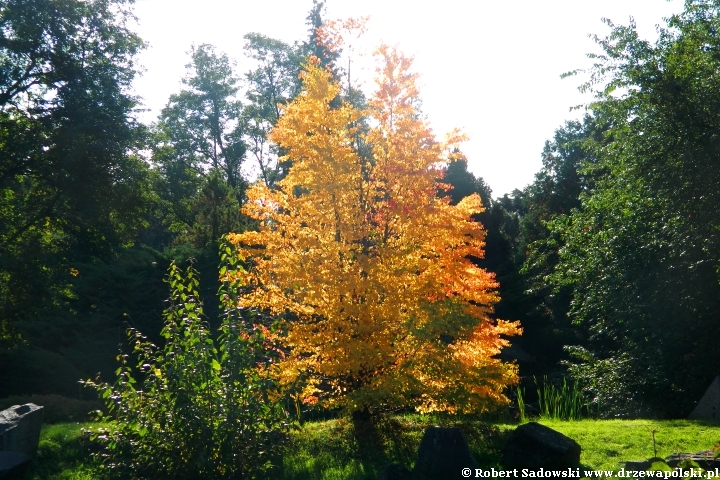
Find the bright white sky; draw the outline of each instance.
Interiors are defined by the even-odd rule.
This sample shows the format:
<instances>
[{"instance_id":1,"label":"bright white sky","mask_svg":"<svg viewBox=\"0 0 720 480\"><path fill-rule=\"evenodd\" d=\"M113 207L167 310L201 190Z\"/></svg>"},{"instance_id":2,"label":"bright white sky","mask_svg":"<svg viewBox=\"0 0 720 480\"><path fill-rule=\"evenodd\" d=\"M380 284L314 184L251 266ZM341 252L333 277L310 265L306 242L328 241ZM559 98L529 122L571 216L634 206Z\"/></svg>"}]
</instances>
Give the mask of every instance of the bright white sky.
<instances>
[{"instance_id":1,"label":"bright white sky","mask_svg":"<svg viewBox=\"0 0 720 480\"><path fill-rule=\"evenodd\" d=\"M635 18L641 36L650 40L656 39L655 25L663 23L662 19L683 9L683 0L517 0L510 2L447 0L424 3L406 0L327 0L327 19L370 16L364 49L370 50L382 41L397 45L402 51L415 57L414 70L420 74L423 109L438 136L456 126L462 128L471 138L462 148L468 158L470 170L490 184L494 197L528 185L541 166L540 156L544 143L565 120L579 117L583 112L570 112L568 108L591 100L577 91L581 79L576 76L560 80L560 73L589 66L585 53L599 51L587 34L605 35L610 31L600 20L605 16L617 24L627 24L630 16ZM243 34L256 32L291 43L307 37L306 18L313 0L139 0L134 10L140 22L136 30L151 46L139 58L146 71L135 83L136 93L143 98L147 111L142 120L154 121L170 95L180 90L191 44L211 43L237 61L239 73L245 73L252 65L243 57ZM366 67L364 77L371 78L372 71ZM373 84L367 80L366 90L369 94Z\"/></svg>"}]
</instances>

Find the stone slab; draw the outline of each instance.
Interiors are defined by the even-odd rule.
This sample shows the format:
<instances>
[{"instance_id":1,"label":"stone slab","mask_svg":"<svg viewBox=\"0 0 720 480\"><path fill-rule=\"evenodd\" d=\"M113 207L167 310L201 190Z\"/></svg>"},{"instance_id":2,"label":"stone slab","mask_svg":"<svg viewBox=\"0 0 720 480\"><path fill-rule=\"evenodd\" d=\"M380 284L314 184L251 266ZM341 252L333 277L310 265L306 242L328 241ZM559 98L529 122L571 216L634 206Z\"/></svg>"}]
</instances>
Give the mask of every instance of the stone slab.
<instances>
[{"instance_id":1,"label":"stone slab","mask_svg":"<svg viewBox=\"0 0 720 480\"><path fill-rule=\"evenodd\" d=\"M688 417L690 419L720 421L720 376L717 376L712 382L695 408Z\"/></svg>"},{"instance_id":2,"label":"stone slab","mask_svg":"<svg viewBox=\"0 0 720 480\"><path fill-rule=\"evenodd\" d=\"M461 430L456 428L427 427L418 449L417 460L411 478L421 480L445 480L453 478L461 478L460 474L463 468L477 469L478 465L471 453L467 442Z\"/></svg>"},{"instance_id":3,"label":"stone slab","mask_svg":"<svg viewBox=\"0 0 720 480\"><path fill-rule=\"evenodd\" d=\"M8 480L22 477L28 468L30 462L30 458L29 456L19 452L6 452L0 451L0 480Z\"/></svg>"},{"instance_id":4,"label":"stone slab","mask_svg":"<svg viewBox=\"0 0 720 480\"><path fill-rule=\"evenodd\" d=\"M28 456L32 456L36 451L38 446L43 419L43 407L31 403L22 406L16 405L0 412L0 451L23 453Z\"/></svg>"},{"instance_id":5,"label":"stone slab","mask_svg":"<svg viewBox=\"0 0 720 480\"><path fill-rule=\"evenodd\" d=\"M518 427L510 436L503 450L502 461L503 466L507 468L549 469L562 470L568 468L574 468L579 466L581 448L579 444L568 437L550 428L535 422L529 422Z\"/></svg>"}]
</instances>

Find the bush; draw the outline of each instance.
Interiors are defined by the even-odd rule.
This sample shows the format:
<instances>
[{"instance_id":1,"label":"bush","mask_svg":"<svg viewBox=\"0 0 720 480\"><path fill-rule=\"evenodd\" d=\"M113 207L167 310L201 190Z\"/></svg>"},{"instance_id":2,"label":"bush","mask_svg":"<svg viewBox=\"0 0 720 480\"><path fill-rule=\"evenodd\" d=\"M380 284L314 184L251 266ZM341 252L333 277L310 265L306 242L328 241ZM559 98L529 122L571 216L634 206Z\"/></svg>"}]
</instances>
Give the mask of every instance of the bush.
<instances>
[{"instance_id":1,"label":"bush","mask_svg":"<svg viewBox=\"0 0 720 480\"><path fill-rule=\"evenodd\" d=\"M253 316L236 308L236 295L241 283L232 274L241 271L229 247L220 255L225 264L221 271L225 280L219 292L225 310L216 341L212 337L203 315L198 293L197 272L190 266L184 275L174 263L170 266L168 278L171 294L162 332L166 344L159 349L134 329L129 330L138 367L132 369L129 355L119 355L118 379L114 385L85 382L101 394L111 415L111 426L96 437L104 447L99 455L102 467L112 476L187 479L255 478L274 469L288 429L287 416L279 404L270 398L273 386L267 367L268 351L265 347L264 327L252 325Z\"/></svg>"},{"instance_id":2,"label":"bush","mask_svg":"<svg viewBox=\"0 0 720 480\"><path fill-rule=\"evenodd\" d=\"M563 362L572 378L582 386L585 398L589 400L588 409L596 413L602 418L650 418L662 415L662 406L652 408L642 401L651 392L668 404L665 394L669 392L668 382L656 368L642 366L640 361L626 352L620 352L601 360L587 349L577 346L565 347L573 358L573 362Z\"/></svg>"}]
</instances>

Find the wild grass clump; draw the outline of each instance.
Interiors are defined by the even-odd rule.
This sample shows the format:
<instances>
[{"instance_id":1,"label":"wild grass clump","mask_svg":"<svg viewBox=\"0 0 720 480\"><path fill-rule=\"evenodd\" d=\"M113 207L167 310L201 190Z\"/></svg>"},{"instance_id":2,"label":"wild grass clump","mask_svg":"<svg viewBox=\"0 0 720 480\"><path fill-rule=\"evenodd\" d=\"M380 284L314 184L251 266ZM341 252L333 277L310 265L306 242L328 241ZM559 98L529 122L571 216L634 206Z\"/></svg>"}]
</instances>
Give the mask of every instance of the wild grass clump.
<instances>
[{"instance_id":1,"label":"wild grass clump","mask_svg":"<svg viewBox=\"0 0 720 480\"><path fill-rule=\"evenodd\" d=\"M535 381L538 393L538 405L541 418L551 420L579 420L582 416L584 412L589 415L589 410L583 399L582 390L576 381L568 385L567 379L564 377L561 385L556 385L548 381L547 377L544 377L542 385L539 385L536 378Z\"/></svg>"},{"instance_id":2,"label":"wild grass clump","mask_svg":"<svg viewBox=\"0 0 720 480\"><path fill-rule=\"evenodd\" d=\"M516 390L516 398L518 407L519 415L519 419L520 423L525 423L527 420L526 407L525 402L524 389L519 386Z\"/></svg>"}]
</instances>

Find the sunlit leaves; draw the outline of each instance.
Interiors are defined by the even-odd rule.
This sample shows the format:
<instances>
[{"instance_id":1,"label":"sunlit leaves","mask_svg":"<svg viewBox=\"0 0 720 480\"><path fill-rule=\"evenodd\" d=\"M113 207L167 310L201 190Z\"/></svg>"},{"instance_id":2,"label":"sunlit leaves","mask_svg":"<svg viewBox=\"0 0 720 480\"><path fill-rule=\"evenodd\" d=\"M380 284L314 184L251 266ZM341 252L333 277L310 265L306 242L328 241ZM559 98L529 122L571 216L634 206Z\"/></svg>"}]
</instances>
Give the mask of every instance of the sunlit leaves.
<instances>
[{"instance_id":1,"label":"sunlit leaves","mask_svg":"<svg viewBox=\"0 0 720 480\"><path fill-rule=\"evenodd\" d=\"M482 258L484 231L470 216L484 209L476 194L451 207L448 198L436 198L439 173L463 135L454 132L445 142L439 142L417 110L418 94L410 60L387 46L379 49L378 89L365 112L340 100L340 89L327 71L312 60L302 75L304 91L286 107L271 136L294 165L275 191L262 184L249 189L245 213L259 221L260 229L231 237L254 267L246 278L253 288L239 299L242 306L266 309L286 318L286 333L279 338L289 353L280 364L282 382L304 381L300 399L359 410L369 407L414 406L422 410L479 411L504 400L502 388L515 381L516 368L493 358L508 342L499 336L518 333L518 324L489 320L498 287L491 274L471 264L469 257ZM373 149L369 159L357 153L358 138ZM357 130L360 119L368 119L369 130Z\"/></svg>"}]
</instances>

